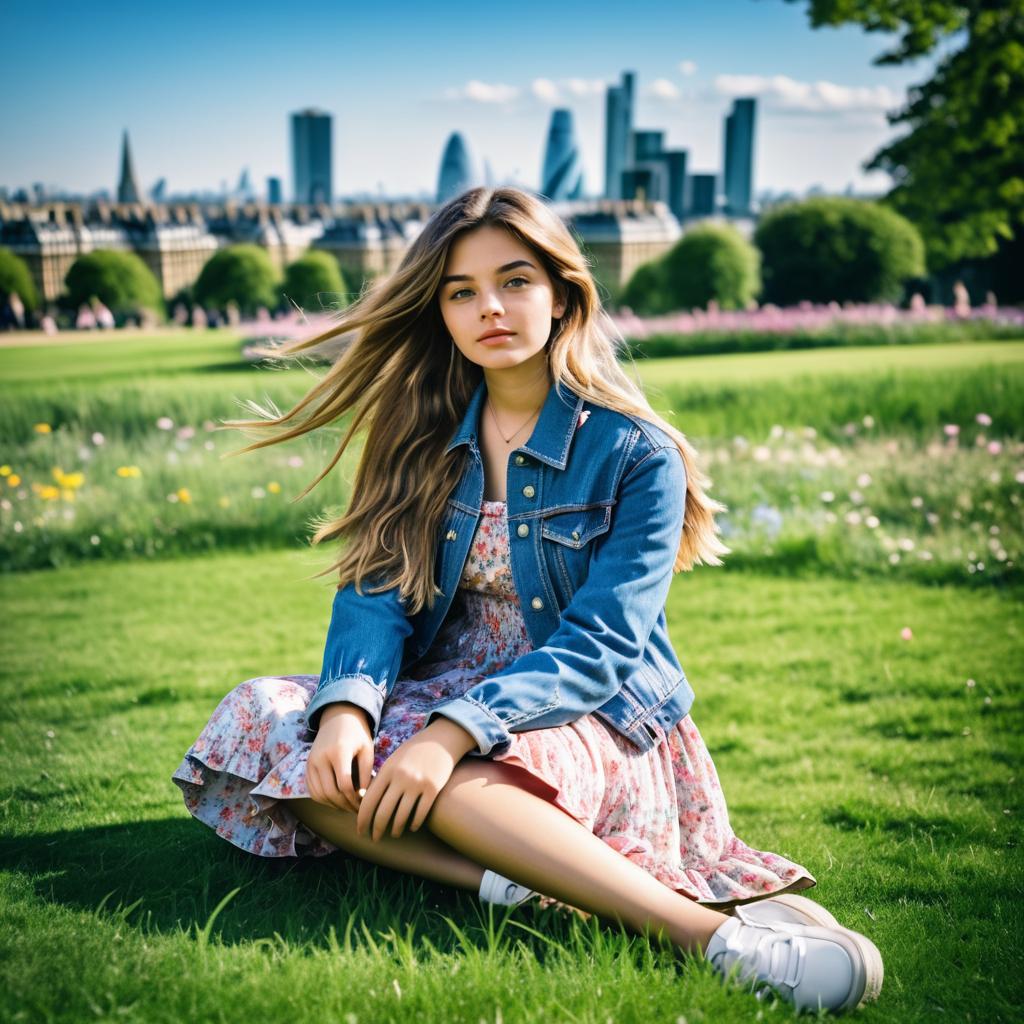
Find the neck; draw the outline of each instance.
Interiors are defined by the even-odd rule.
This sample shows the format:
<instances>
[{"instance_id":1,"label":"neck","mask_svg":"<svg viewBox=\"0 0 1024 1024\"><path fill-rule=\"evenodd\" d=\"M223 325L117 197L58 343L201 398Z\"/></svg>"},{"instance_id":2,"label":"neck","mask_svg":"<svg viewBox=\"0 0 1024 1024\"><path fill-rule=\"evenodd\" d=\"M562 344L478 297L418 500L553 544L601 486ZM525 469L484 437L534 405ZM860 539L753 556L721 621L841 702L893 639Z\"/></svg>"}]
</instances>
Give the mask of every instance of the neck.
<instances>
[{"instance_id":1,"label":"neck","mask_svg":"<svg viewBox=\"0 0 1024 1024\"><path fill-rule=\"evenodd\" d=\"M488 399L499 416L504 414L510 418L523 417L538 410L546 399L551 383L546 361L546 353L542 351L534 357L517 366L500 369L484 369Z\"/></svg>"}]
</instances>

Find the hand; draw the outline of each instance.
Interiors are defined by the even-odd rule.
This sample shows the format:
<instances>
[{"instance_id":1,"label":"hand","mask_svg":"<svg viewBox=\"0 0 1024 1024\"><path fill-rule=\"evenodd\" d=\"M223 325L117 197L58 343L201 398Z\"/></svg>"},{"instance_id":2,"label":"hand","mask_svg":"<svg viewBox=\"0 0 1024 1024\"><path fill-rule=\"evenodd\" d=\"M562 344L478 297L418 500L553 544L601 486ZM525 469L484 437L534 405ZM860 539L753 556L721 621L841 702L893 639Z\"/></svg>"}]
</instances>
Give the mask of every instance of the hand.
<instances>
[{"instance_id":1,"label":"hand","mask_svg":"<svg viewBox=\"0 0 1024 1024\"><path fill-rule=\"evenodd\" d=\"M468 750L476 746L476 742L462 727L447 719L437 718L397 748L389 757L368 787L358 812L357 833L363 835L369 833L374 843L382 836L394 813L391 837L400 838L408 822L411 832L417 832L428 815L438 794L447 783L457 763Z\"/></svg>"},{"instance_id":2,"label":"hand","mask_svg":"<svg viewBox=\"0 0 1024 1024\"><path fill-rule=\"evenodd\" d=\"M371 731L372 724L366 711L354 704L341 702L327 706L322 712L318 730L307 760L306 783L311 799L344 811L358 812L360 799L355 790L352 777L353 760L357 763L359 784L364 788L369 785L374 759L374 744Z\"/></svg>"}]
</instances>

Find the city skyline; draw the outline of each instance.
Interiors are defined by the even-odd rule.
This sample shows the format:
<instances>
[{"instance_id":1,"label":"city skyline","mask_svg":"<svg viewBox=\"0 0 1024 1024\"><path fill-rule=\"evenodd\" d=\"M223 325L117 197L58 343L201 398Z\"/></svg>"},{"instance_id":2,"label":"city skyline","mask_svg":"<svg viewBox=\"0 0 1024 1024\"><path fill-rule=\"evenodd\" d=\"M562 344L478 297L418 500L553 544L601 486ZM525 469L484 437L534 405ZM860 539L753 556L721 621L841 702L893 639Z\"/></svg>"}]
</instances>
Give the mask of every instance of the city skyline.
<instances>
[{"instance_id":1,"label":"city skyline","mask_svg":"<svg viewBox=\"0 0 1024 1024\"><path fill-rule=\"evenodd\" d=\"M139 54L121 48L134 37L109 19L103 34L112 59L89 63L89 74L57 105L47 101L60 77L34 82L30 54L14 53L0 76L19 85L2 91L10 105L18 94L18 112L6 111L0 184L11 190L40 182L47 188L87 194L117 187L118 140L127 128L140 191L146 193L163 177L168 195L230 187L246 169L258 195L265 193L267 177L282 178L286 195L293 192L287 120L295 110L316 106L334 117L334 188L336 195L428 195L434 192L443 146L455 130L493 167L494 178L539 188L544 147L553 108L570 109L588 195L603 191L605 94L625 67L637 73L635 130L663 129L666 148L688 150L691 173L722 172L722 123L734 99L748 94L758 100L755 193L811 188L886 190L887 176L860 172L859 166L892 135L883 114L903 102L906 85L927 77L929 61L902 68L876 68L869 63L888 37L854 28L811 31L804 6L753 0L727 0L710 11L693 4L663 5L640 2L631 16L637 42L614 19L591 18L585 47L571 57L552 53L553 34L578 5L570 1L547 18L548 30L529 47L501 46L485 61L470 45L490 23L461 16L459 44L443 43L444 59L400 70L401 55L415 41L416 23L430 22L435 34L446 18L428 18L410 6L384 59L342 62L346 71L317 75L324 58L324 39L310 39L302 68L287 43L280 48L277 73L265 69L263 85L244 101L251 64L258 64L265 37L252 28L236 32L219 57L225 83L237 65L242 85L216 89L201 59L208 34L198 35L189 60L178 60L161 104L146 105L152 86L117 90L116 74L130 74ZM361 27L368 34L381 30L367 11L346 20L348 54L353 55ZM510 31L518 43L540 6L528 0ZM213 118L197 118L193 90L200 90ZM668 29L693 20L682 41L666 42ZM159 46L149 59L157 79L166 58ZM737 11L746 17L742 40L734 34ZM73 56L60 67L71 77L80 72ZM23 11L14 13L15 27L30 16ZM238 65L235 50L247 52L247 63ZM283 38L267 29L276 45Z\"/></svg>"}]
</instances>

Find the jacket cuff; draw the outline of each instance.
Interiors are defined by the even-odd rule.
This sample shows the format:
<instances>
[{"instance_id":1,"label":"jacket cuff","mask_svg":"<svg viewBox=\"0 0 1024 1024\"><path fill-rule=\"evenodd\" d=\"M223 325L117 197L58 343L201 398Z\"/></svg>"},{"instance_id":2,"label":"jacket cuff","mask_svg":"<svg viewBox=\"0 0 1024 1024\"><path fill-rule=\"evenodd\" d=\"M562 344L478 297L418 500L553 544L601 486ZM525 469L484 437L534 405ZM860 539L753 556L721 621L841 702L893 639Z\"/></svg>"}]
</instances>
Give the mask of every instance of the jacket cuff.
<instances>
[{"instance_id":1,"label":"jacket cuff","mask_svg":"<svg viewBox=\"0 0 1024 1024\"><path fill-rule=\"evenodd\" d=\"M372 734L375 739L384 702L384 695L381 688L375 684L370 676L363 674L351 674L342 676L320 685L306 710L307 726L312 733L318 730L320 713L328 705L339 702L349 702L363 708L369 715L373 724Z\"/></svg>"},{"instance_id":2,"label":"jacket cuff","mask_svg":"<svg viewBox=\"0 0 1024 1024\"><path fill-rule=\"evenodd\" d=\"M467 731L477 743L478 750L471 750L467 753L476 756L487 756L506 752L511 744L511 735L502 722L486 705L464 696L436 705L429 713L424 723L424 729L436 715L440 715L453 721Z\"/></svg>"}]
</instances>

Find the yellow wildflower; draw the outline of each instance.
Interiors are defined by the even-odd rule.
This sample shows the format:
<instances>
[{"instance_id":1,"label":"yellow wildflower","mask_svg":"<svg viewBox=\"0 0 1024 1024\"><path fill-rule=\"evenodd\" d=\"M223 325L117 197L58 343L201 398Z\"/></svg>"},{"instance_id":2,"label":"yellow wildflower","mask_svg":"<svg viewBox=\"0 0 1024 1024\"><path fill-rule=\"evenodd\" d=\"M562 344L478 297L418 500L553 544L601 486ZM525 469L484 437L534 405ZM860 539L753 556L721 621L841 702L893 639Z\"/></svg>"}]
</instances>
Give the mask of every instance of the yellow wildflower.
<instances>
[{"instance_id":1,"label":"yellow wildflower","mask_svg":"<svg viewBox=\"0 0 1024 1024\"><path fill-rule=\"evenodd\" d=\"M60 467L53 467L52 472L53 476L60 487L68 489L75 489L81 486L84 481L84 474L80 472L65 474Z\"/></svg>"},{"instance_id":2,"label":"yellow wildflower","mask_svg":"<svg viewBox=\"0 0 1024 1024\"><path fill-rule=\"evenodd\" d=\"M176 493L180 502L185 503L192 503L192 498L189 489L185 487L180 487Z\"/></svg>"},{"instance_id":3,"label":"yellow wildflower","mask_svg":"<svg viewBox=\"0 0 1024 1024\"><path fill-rule=\"evenodd\" d=\"M139 477L141 474L141 469L137 466L119 466L116 471L117 475L124 478L133 477Z\"/></svg>"},{"instance_id":4,"label":"yellow wildflower","mask_svg":"<svg viewBox=\"0 0 1024 1024\"><path fill-rule=\"evenodd\" d=\"M51 426L47 423L44 422L35 424L33 428L35 432L42 434L48 434L52 432Z\"/></svg>"},{"instance_id":5,"label":"yellow wildflower","mask_svg":"<svg viewBox=\"0 0 1024 1024\"><path fill-rule=\"evenodd\" d=\"M281 485L276 481L272 481L267 485L267 489L270 493L277 494L281 492Z\"/></svg>"},{"instance_id":6,"label":"yellow wildflower","mask_svg":"<svg viewBox=\"0 0 1024 1024\"><path fill-rule=\"evenodd\" d=\"M73 502L75 499L75 490L67 488L61 488L61 496L63 500Z\"/></svg>"},{"instance_id":7,"label":"yellow wildflower","mask_svg":"<svg viewBox=\"0 0 1024 1024\"><path fill-rule=\"evenodd\" d=\"M19 475L12 473L8 478L8 485L12 487L17 487L21 483L21 479Z\"/></svg>"},{"instance_id":8,"label":"yellow wildflower","mask_svg":"<svg viewBox=\"0 0 1024 1024\"><path fill-rule=\"evenodd\" d=\"M218 507L225 508L229 507L230 503L229 499L223 496L218 499Z\"/></svg>"},{"instance_id":9,"label":"yellow wildflower","mask_svg":"<svg viewBox=\"0 0 1024 1024\"><path fill-rule=\"evenodd\" d=\"M32 488L43 500L56 500L60 495L60 489L52 485L45 485L37 483L33 483Z\"/></svg>"},{"instance_id":10,"label":"yellow wildflower","mask_svg":"<svg viewBox=\"0 0 1024 1024\"><path fill-rule=\"evenodd\" d=\"M10 475L11 471L11 466L4 464L6 465L0 465L0 476L6 476Z\"/></svg>"}]
</instances>

